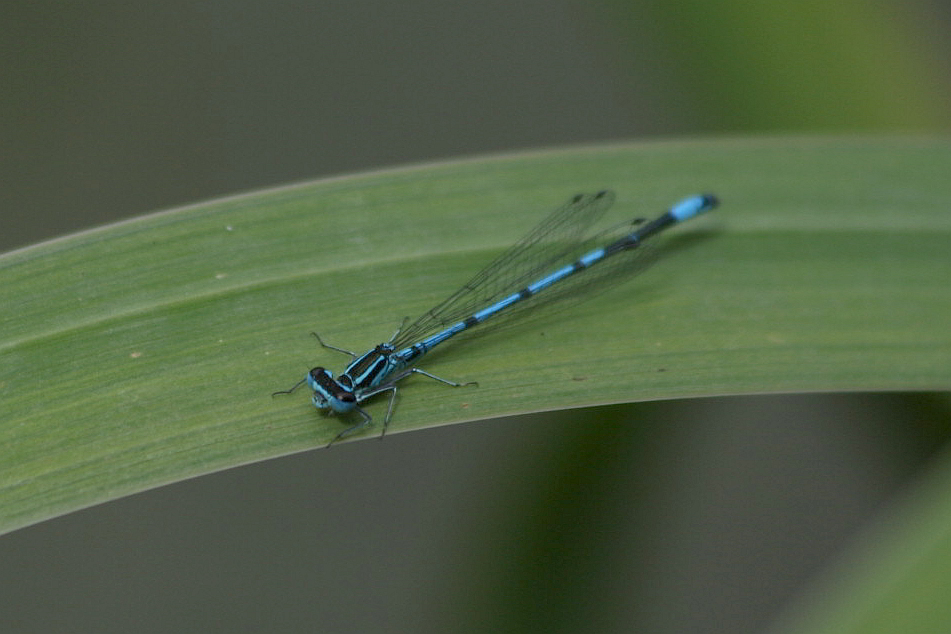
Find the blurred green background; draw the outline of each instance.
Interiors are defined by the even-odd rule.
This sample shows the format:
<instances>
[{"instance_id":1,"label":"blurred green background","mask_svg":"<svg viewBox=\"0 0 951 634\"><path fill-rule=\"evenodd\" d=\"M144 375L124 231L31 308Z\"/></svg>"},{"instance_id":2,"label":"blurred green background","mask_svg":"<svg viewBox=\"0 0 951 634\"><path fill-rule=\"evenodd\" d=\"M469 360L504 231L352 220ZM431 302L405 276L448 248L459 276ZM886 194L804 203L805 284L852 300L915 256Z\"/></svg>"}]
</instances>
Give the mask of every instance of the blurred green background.
<instances>
[{"instance_id":1,"label":"blurred green background","mask_svg":"<svg viewBox=\"0 0 951 634\"><path fill-rule=\"evenodd\" d=\"M789 395L617 406L459 425L342 446L252 465L159 489L43 523L0 538L0 623L5 631L291 631L350 632L542 631L758 632L945 447L947 400L919 396ZM0 249L6 250L132 215L270 185L386 166L535 147L636 138L802 132L947 134L951 123L951 10L930 2L800 2L791 6L735 0L672 3L488 2L469 4L414 0L405 3L103 2L72 4L38 2L5 7L0 100L3 121Z\"/></svg>"}]
</instances>

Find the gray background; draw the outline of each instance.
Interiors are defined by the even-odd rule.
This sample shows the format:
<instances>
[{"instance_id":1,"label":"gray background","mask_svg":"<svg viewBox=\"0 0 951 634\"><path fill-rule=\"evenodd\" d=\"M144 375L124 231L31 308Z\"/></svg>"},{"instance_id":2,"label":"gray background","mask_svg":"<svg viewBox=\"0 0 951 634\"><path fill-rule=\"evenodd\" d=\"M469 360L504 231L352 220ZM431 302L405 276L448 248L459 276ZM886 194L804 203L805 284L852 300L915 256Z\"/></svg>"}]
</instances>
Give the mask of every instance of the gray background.
<instances>
[{"instance_id":1,"label":"gray background","mask_svg":"<svg viewBox=\"0 0 951 634\"><path fill-rule=\"evenodd\" d=\"M460 425L351 444L234 469L71 514L0 538L0 627L5 631L300 631L341 632L552 631L755 632L914 474L943 441L942 411L925 397L828 395L715 399L602 408ZM410 162L532 147L644 137L792 130L948 130L948 57L937 34L947 31L947 12L937 4L880 5L894 14L898 57L918 64L905 113L865 109L869 95L843 96L835 114L789 104L774 81L786 68L735 33L735 49L717 19L739 25L730 3L643 4L570 2L386 3L365 0L345 3L36 3L4 9L1 170L2 250L135 214L286 182ZM813 76L792 92L823 91L822 78Z\"/></svg>"}]
</instances>

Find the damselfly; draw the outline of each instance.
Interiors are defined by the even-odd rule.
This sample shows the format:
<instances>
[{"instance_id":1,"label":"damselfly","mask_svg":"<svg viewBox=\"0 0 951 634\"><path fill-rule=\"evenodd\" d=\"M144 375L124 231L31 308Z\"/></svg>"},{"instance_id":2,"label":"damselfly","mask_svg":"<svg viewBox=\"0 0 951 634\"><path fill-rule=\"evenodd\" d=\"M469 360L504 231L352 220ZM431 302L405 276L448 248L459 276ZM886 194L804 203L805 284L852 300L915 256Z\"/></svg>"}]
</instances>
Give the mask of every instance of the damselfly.
<instances>
[{"instance_id":1,"label":"damselfly","mask_svg":"<svg viewBox=\"0 0 951 634\"><path fill-rule=\"evenodd\" d=\"M476 382L460 383L439 377L413 366L421 357L441 343L539 294L562 281L603 261L616 254L638 248L649 238L670 227L716 207L719 203L715 196L708 194L686 197L649 223L637 218L620 237L578 255L579 246L586 245L585 235L592 225L614 202L614 192L604 190L592 195L577 195L553 212L520 241L496 259L448 298L407 326L403 324L389 340L360 355L323 342L317 333L312 333L323 347L349 355L352 361L338 377L328 369L316 367L290 389L274 394L288 394L306 382L314 392L312 402L319 409L344 414L355 411L363 420L340 432L330 444L369 425L373 419L359 404L378 394L389 392L390 398L383 424L383 434L392 416L399 381L413 374L420 374L452 387L474 386Z\"/></svg>"}]
</instances>

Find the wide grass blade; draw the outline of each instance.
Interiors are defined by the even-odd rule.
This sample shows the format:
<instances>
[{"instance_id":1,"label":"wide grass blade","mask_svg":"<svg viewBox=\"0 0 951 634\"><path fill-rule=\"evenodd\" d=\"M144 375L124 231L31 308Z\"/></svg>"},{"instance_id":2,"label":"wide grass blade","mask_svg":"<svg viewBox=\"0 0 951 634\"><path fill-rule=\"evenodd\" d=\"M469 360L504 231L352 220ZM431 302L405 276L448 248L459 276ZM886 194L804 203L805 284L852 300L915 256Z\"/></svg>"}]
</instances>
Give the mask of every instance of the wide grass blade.
<instances>
[{"instance_id":1,"label":"wide grass blade","mask_svg":"<svg viewBox=\"0 0 951 634\"><path fill-rule=\"evenodd\" d=\"M451 389L421 377L405 381L390 432L515 413L652 399L784 391L877 390L941 390L951 388L951 142L929 140L825 138L615 145L438 164L313 182L198 204L62 238L0 257L0 412L0 532L189 476L327 444L348 422L316 412L302 389L290 396L270 397L294 384L313 365L342 369L347 357L318 347L309 332L316 329L330 343L359 352L389 337L405 315L417 315L445 297L546 213L575 193L611 187L619 196L611 220L653 215L684 195L710 190L722 198L722 208L661 239L658 262L647 274L501 329L447 345L425 358L424 369L451 379L479 382L479 388ZM378 420L386 409L385 397L366 406Z\"/></svg>"}]
</instances>

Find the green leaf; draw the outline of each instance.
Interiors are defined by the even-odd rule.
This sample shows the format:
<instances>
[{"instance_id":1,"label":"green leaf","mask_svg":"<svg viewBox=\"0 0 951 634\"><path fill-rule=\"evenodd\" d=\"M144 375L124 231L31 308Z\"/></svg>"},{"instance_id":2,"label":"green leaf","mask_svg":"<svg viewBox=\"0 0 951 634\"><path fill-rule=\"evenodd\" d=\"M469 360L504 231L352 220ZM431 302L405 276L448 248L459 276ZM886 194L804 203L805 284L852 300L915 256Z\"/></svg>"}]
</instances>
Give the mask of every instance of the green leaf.
<instances>
[{"instance_id":1,"label":"green leaf","mask_svg":"<svg viewBox=\"0 0 951 634\"><path fill-rule=\"evenodd\" d=\"M195 475L326 444L350 422L318 413L303 390L273 399L270 393L293 386L314 364L341 369L347 357L318 347L309 332L317 329L327 342L360 352L389 337L405 315L420 314L448 294L552 209L577 192L613 188L618 195L613 221L654 214L684 195L710 190L721 197L722 209L669 232L653 269L591 297L437 349L422 366L441 377L480 383L478 388L452 389L420 376L404 381L390 432L516 413L665 398L784 391L947 389L951 384L951 181L951 143L936 140L827 138L630 144L533 153L399 169L278 188L159 213L37 245L0 257L2 434L0 438L0 530L5 531L99 502ZM379 421L387 407L385 395L366 406Z\"/></svg>"},{"instance_id":2,"label":"green leaf","mask_svg":"<svg viewBox=\"0 0 951 634\"><path fill-rule=\"evenodd\" d=\"M951 456L946 449L919 476L914 484L871 525L819 579L789 606L769 631L773 634L906 634L910 632L944 632L951 619L951 606L946 599L951 566Z\"/></svg>"}]
</instances>

